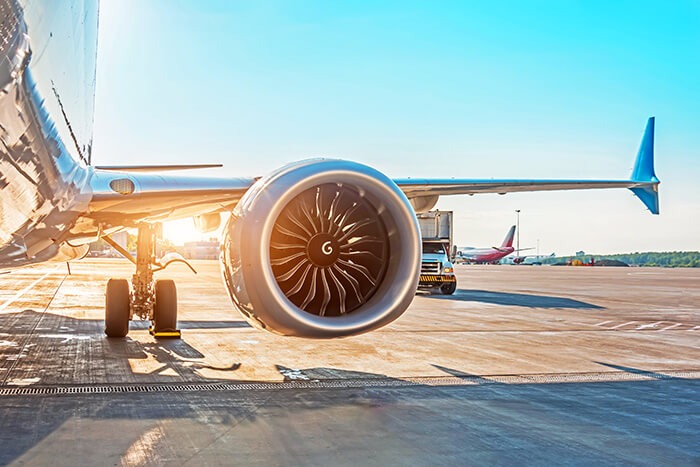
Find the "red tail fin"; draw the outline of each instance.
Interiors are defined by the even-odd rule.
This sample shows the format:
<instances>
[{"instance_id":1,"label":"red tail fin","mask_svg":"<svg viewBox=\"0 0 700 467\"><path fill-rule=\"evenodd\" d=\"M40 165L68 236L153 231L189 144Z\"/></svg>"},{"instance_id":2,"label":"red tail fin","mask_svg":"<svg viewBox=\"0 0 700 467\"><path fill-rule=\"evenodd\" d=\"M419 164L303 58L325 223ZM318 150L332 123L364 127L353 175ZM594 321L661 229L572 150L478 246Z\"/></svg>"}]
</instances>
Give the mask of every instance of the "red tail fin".
<instances>
[{"instance_id":1,"label":"red tail fin","mask_svg":"<svg viewBox=\"0 0 700 467\"><path fill-rule=\"evenodd\" d=\"M514 238L516 226L514 224L510 229L505 238L501 246L501 248L510 247L512 247L513 240Z\"/></svg>"}]
</instances>

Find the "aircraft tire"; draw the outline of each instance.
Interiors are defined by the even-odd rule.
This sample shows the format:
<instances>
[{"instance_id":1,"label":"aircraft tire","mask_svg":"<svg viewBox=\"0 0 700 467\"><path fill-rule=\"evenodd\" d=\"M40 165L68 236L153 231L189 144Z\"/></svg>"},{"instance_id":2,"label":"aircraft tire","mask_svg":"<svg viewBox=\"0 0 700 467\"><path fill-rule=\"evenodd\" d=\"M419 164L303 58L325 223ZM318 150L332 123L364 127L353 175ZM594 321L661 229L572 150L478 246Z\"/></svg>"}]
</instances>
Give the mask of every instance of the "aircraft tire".
<instances>
[{"instance_id":1,"label":"aircraft tire","mask_svg":"<svg viewBox=\"0 0 700 467\"><path fill-rule=\"evenodd\" d=\"M105 333L108 337L119 338L123 338L128 334L129 328L130 303L129 286L128 281L124 279L110 279L107 284L106 291L105 316Z\"/></svg>"},{"instance_id":2,"label":"aircraft tire","mask_svg":"<svg viewBox=\"0 0 700 467\"><path fill-rule=\"evenodd\" d=\"M450 283L443 284L440 288L442 294L447 295L453 295L456 290L456 282L448 282Z\"/></svg>"},{"instance_id":3,"label":"aircraft tire","mask_svg":"<svg viewBox=\"0 0 700 467\"><path fill-rule=\"evenodd\" d=\"M155 285L154 325L154 329L155 333L177 331L177 295L176 286L173 280L156 280Z\"/></svg>"}]
</instances>

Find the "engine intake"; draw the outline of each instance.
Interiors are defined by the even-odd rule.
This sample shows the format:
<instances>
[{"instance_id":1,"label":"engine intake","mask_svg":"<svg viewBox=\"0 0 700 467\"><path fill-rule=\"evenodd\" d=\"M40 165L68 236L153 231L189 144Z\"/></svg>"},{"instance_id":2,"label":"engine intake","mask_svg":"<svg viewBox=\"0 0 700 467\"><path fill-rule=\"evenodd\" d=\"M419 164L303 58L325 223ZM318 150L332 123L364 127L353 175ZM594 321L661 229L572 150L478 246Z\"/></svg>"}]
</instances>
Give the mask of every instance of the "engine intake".
<instances>
[{"instance_id":1,"label":"engine intake","mask_svg":"<svg viewBox=\"0 0 700 467\"><path fill-rule=\"evenodd\" d=\"M222 272L232 299L251 324L279 334L304 337L325 338L352 335L376 329L398 318L413 300L418 281L420 265L420 236L415 216L405 195L389 178L372 168L352 162L336 160L311 160L288 165L256 182L238 203L227 225L222 250Z\"/></svg>"}]
</instances>

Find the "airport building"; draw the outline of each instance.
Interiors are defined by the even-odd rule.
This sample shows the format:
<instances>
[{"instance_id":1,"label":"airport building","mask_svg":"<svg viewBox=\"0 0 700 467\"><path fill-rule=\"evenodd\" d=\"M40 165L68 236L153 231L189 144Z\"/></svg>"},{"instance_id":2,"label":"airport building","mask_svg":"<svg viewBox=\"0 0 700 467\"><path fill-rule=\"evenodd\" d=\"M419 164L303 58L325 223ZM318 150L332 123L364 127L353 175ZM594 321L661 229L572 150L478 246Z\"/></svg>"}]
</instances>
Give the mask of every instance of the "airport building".
<instances>
[{"instance_id":1,"label":"airport building","mask_svg":"<svg viewBox=\"0 0 700 467\"><path fill-rule=\"evenodd\" d=\"M217 239L211 239L207 241L201 241L185 242L183 249L183 256L187 259L218 259L219 257L220 245Z\"/></svg>"}]
</instances>

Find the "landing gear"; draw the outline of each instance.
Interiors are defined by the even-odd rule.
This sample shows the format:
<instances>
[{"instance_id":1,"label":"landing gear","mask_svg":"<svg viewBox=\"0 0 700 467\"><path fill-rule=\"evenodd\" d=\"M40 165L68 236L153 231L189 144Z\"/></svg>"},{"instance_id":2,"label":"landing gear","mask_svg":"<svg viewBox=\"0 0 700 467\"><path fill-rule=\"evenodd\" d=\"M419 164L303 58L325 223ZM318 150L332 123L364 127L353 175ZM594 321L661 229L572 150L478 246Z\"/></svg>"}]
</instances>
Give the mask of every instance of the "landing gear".
<instances>
[{"instance_id":1,"label":"landing gear","mask_svg":"<svg viewBox=\"0 0 700 467\"><path fill-rule=\"evenodd\" d=\"M155 300L153 314L154 315L153 324L150 329L151 334L157 337L180 337L180 332L177 328L177 295L175 283L171 280L159 280L155 282Z\"/></svg>"},{"instance_id":2,"label":"landing gear","mask_svg":"<svg viewBox=\"0 0 700 467\"><path fill-rule=\"evenodd\" d=\"M456 282L450 282L444 284L440 287L440 291L445 295L453 295L456 290Z\"/></svg>"},{"instance_id":3,"label":"landing gear","mask_svg":"<svg viewBox=\"0 0 700 467\"><path fill-rule=\"evenodd\" d=\"M105 241L137 266L131 282L132 290L130 294L128 281L124 279L110 279L107 286L105 325L105 332L108 337L125 337L128 332L128 321L135 316L152 321L149 331L155 337L180 338L180 332L177 328L177 295L175 283L171 280L153 280L153 273L163 269L175 261L183 262L196 272L180 255L174 254L167 255L158 262L155 258L156 238L160 225L143 223L138 225L137 250L136 258L108 236L103 237Z\"/></svg>"},{"instance_id":4,"label":"landing gear","mask_svg":"<svg viewBox=\"0 0 700 467\"><path fill-rule=\"evenodd\" d=\"M124 279L110 279L107 284L106 292L105 315L105 332L108 337L124 337L128 334L130 315L130 298L128 281Z\"/></svg>"}]
</instances>

